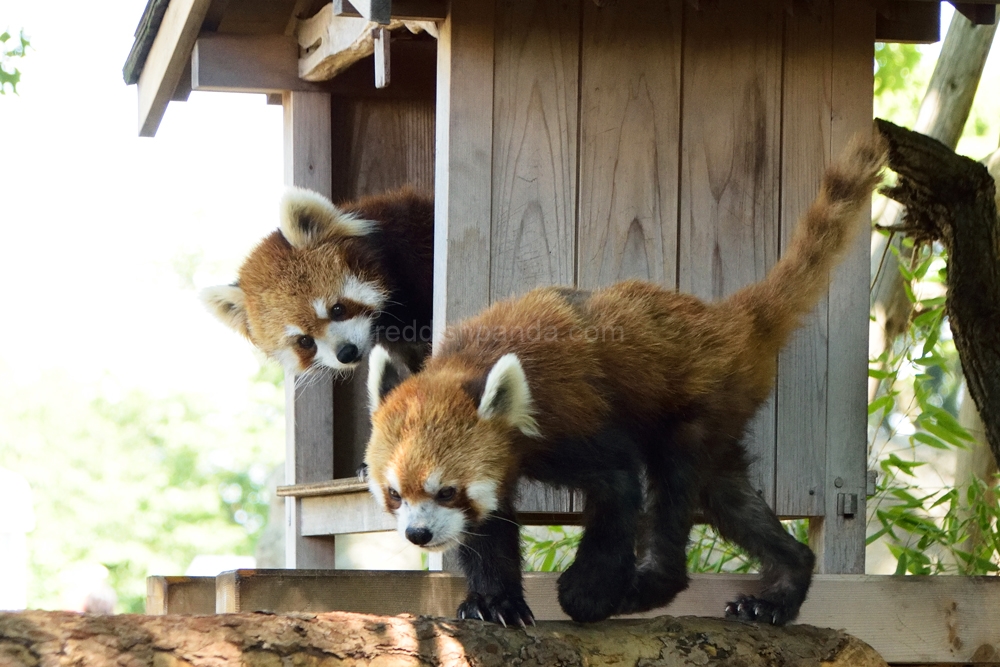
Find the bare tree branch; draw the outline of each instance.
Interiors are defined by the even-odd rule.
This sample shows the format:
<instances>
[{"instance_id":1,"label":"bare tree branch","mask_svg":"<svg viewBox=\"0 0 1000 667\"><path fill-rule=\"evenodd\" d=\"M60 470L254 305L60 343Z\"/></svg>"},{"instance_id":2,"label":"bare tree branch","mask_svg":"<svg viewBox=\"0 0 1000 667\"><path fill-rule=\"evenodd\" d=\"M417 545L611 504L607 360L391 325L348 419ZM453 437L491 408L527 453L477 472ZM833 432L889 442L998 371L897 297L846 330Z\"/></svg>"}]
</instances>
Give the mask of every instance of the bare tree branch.
<instances>
[{"instance_id":1,"label":"bare tree branch","mask_svg":"<svg viewBox=\"0 0 1000 667\"><path fill-rule=\"evenodd\" d=\"M899 176L899 183L885 193L906 207L903 224L914 229L914 238L940 241L948 253L948 288L945 306L969 391L983 420L988 441L995 460L1000 461L1000 221L998 217L996 183L984 165L956 154L941 142L880 119L876 125L889 142L889 165Z\"/></svg>"}]
</instances>

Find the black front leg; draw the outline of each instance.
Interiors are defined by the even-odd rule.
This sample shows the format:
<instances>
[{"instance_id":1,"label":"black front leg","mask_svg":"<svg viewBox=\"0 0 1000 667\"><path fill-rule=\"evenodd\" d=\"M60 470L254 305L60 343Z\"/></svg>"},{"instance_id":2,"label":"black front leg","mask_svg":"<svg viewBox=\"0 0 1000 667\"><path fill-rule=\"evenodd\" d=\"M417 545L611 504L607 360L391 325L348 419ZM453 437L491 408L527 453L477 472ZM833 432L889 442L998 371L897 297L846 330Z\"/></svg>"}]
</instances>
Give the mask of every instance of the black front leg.
<instances>
[{"instance_id":1,"label":"black front leg","mask_svg":"<svg viewBox=\"0 0 1000 667\"><path fill-rule=\"evenodd\" d=\"M638 444L627 430L610 425L591 437L564 441L545 455L533 458L528 473L536 479L561 486L583 490L587 499L583 515L584 532L573 563L558 579L558 597L561 607L575 622L597 622L617 613L634 579L636 566L635 547L639 516L642 510L643 488L641 477L642 465Z\"/></svg>"},{"instance_id":2,"label":"black front leg","mask_svg":"<svg viewBox=\"0 0 1000 667\"><path fill-rule=\"evenodd\" d=\"M458 608L458 617L465 619L479 619L505 625L534 625L534 617L524 599L522 580L522 566L520 544L520 527L516 520L510 501L505 499L499 509L488 517L482 524L469 528L463 542L458 548L459 563L466 577L469 592L465 600Z\"/></svg>"}]
</instances>

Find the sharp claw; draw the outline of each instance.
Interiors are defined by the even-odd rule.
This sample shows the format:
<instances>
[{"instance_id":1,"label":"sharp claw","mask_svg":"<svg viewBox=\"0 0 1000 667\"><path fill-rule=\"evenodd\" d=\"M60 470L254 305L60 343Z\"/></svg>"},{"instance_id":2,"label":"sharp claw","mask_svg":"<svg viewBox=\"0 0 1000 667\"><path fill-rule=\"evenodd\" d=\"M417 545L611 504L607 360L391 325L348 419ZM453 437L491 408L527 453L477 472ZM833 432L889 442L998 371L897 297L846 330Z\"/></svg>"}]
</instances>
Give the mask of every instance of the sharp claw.
<instances>
[{"instance_id":1,"label":"sharp claw","mask_svg":"<svg viewBox=\"0 0 1000 667\"><path fill-rule=\"evenodd\" d=\"M520 628L525 629L526 625L523 619L518 615L517 617L517 621Z\"/></svg>"},{"instance_id":2,"label":"sharp claw","mask_svg":"<svg viewBox=\"0 0 1000 667\"><path fill-rule=\"evenodd\" d=\"M507 624L502 614L498 612L496 613L497 617L500 622L503 626L503 627L507 628Z\"/></svg>"},{"instance_id":3,"label":"sharp claw","mask_svg":"<svg viewBox=\"0 0 1000 667\"><path fill-rule=\"evenodd\" d=\"M485 622L486 619L485 619L481 610L477 607L476 611L478 616L480 620Z\"/></svg>"},{"instance_id":4,"label":"sharp claw","mask_svg":"<svg viewBox=\"0 0 1000 667\"><path fill-rule=\"evenodd\" d=\"M529 614L528 618L531 626L536 626L536 622L534 616Z\"/></svg>"},{"instance_id":5,"label":"sharp claw","mask_svg":"<svg viewBox=\"0 0 1000 667\"><path fill-rule=\"evenodd\" d=\"M460 612L460 619L465 620L466 618L465 611L463 610L461 611Z\"/></svg>"}]
</instances>

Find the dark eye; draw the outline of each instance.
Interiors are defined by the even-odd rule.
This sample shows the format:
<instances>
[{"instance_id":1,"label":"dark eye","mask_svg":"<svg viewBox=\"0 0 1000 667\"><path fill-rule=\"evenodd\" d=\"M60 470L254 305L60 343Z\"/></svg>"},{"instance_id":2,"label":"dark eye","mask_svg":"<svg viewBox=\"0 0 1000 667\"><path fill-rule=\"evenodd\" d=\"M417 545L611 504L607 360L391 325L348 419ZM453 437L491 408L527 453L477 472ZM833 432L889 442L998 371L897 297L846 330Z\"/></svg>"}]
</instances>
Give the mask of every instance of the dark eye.
<instances>
[{"instance_id":1,"label":"dark eye","mask_svg":"<svg viewBox=\"0 0 1000 667\"><path fill-rule=\"evenodd\" d=\"M306 335L302 335L297 338L296 343L301 349L306 350L312 350L315 346L315 342L313 337Z\"/></svg>"},{"instance_id":2,"label":"dark eye","mask_svg":"<svg viewBox=\"0 0 1000 667\"><path fill-rule=\"evenodd\" d=\"M456 493L455 487L445 487L440 489L435 498L437 501L446 502L451 500L455 497Z\"/></svg>"},{"instance_id":3,"label":"dark eye","mask_svg":"<svg viewBox=\"0 0 1000 667\"><path fill-rule=\"evenodd\" d=\"M401 498L398 492L394 488L389 487L387 491L389 498L395 501L400 501Z\"/></svg>"},{"instance_id":4,"label":"dark eye","mask_svg":"<svg viewBox=\"0 0 1000 667\"><path fill-rule=\"evenodd\" d=\"M331 320L339 320L346 316L347 312L346 308L342 303L337 303L330 307L329 314Z\"/></svg>"}]
</instances>

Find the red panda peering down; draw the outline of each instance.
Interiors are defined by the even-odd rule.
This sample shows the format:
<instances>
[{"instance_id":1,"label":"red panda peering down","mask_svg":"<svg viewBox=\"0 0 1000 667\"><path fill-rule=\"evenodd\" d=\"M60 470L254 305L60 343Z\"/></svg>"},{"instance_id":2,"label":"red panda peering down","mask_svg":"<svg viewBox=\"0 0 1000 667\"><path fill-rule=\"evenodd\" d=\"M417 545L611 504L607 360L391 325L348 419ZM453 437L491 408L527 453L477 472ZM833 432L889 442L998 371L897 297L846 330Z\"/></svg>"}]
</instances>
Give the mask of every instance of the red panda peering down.
<instances>
[{"instance_id":1,"label":"red panda peering down","mask_svg":"<svg viewBox=\"0 0 1000 667\"><path fill-rule=\"evenodd\" d=\"M856 139L826 173L818 196L801 219L788 250L764 279L715 304L640 281L627 281L593 292L547 287L495 304L477 316L448 329L443 343L418 374L407 377L378 350L372 356L369 386L374 428L366 453L370 489L380 504L396 516L399 531L414 544L433 550L456 549L470 589L458 615L507 624L534 622L523 596L519 536L513 506L515 482L522 476L585 492L584 531L574 563L558 579L558 597L563 610L576 621L592 621L664 606L687 586L685 550L694 511L699 508L720 533L760 560L763 581L759 596L739 598L727 606L726 614L780 625L795 618L810 586L814 557L809 548L793 539L747 481L747 456L741 443L746 425L773 388L778 350L826 290L831 270L857 231L886 157L883 143L874 138Z\"/></svg>"},{"instance_id":2,"label":"red panda peering down","mask_svg":"<svg viewBox=\"0 0 1000 667\"><path fill-rule=\"evenodd\" d=\"M281 202L281 227L262 240L250 253L240 268L237 283L205 289L200 296L207 307L222 321L294 373L326 368L344 372L352 371L377 342L385 346L410 369L417 369L429 352L433 293L433 200L409 188L364 198L338 207L317 192L291 187Z\"/></svg>"}]
</instances>

